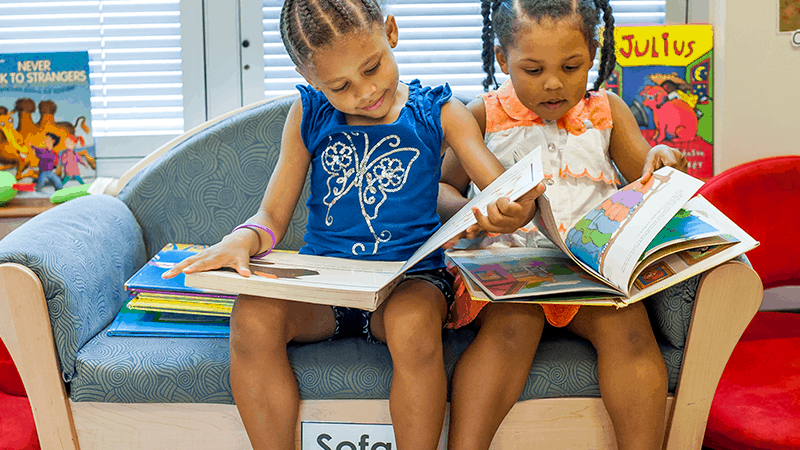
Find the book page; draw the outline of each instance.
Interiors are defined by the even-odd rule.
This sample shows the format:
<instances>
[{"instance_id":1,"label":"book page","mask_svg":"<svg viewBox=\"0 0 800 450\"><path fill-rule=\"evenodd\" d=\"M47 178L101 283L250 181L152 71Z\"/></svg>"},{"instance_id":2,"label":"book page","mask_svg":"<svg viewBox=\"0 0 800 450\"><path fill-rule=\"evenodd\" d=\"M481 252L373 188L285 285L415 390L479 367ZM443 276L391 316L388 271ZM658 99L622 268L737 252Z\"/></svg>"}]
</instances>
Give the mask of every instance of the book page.
<instances>
[{"instance_id":1,"label":"book page","mask_svg":"<svg viewBox=\"0 0 800 450\"><path fill-rule=\"evenodd\" d=\"M435 232L409 259L400 270L400 273L404 272L435 250L439 248L454 236L458 235L476 222L471 208L477 207L486 216L488 205L503 197L508 197L512 202L532 189L544 179L541 158L541 147L537 147L498 177L463 207Z\"/></svg>"},{"instance_id":2,"label":"book page","mask_svg":"<svg viewBox=\"0 0 800 450\"><path fill-rule=\"evenodd\" d=\"M682 242L703 240L709 238L720 236L725 233L709 217L705 217L700 213L694 211L698 202L697 198L693 198L686 203L669 221L658 233L648 246L639 261L643 260L662 249L674 246Z\"/></svg>"},{"instance_id":3,"label":"book page","mask_svg":"<svg viewBox=\"0 0 800 450\"><path fill-rule=\"evenodd\" d=\"M568 293L575 295L579 293L608 294L619 296L620 292L601 283L594 277L587 274L564 253L555 249L520 247L516 248L455 251L448 253L449 258L456 264L462 274L466 274L485 292L494 300L539 296L545 297Z\"/></svg>"},{"instance_id":4,"label":"book page","mask_svg":"<svg viewBox=\"0 0 800 450\"><path fill-rule=\"evenodd\" d=\"M629 304L650 296L668 287L719 265L744 253L756 247L759 243L732 221L728 218L702 196L697 196L693 201L693 211L719 226L726 236L731 236L734 241L739 241L732 244L716 245L685 250L668 256L653 263L635 277L629 298L623 300Z\"/></svg>"},{"instance_id":5,"label":"book page","mask_svg":"<svg viewBox=\"0 0 800 450\"><path fill-rule=\"evenodd\" d=\"M654 173L647 184L643 185L640 180L633 181L590 211L567 232L566 243L572 253L580 260L600 273L613 285L623 291L627 291L628 282L642 254L658 233L703 184L703 182L671 167L662 167Z\"/></svg>"}]
</instances>

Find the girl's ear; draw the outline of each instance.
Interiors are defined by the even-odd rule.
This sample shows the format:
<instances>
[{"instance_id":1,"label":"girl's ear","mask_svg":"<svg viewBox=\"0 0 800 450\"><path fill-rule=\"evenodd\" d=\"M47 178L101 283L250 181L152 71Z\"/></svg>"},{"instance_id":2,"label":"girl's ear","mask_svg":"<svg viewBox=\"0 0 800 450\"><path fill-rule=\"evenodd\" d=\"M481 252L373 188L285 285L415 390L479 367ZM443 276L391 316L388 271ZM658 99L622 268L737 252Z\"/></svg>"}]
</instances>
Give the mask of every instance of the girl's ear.
<instances>
[{"instance_id":1,"label":"girl's ear","mask_svg":"<svg viewBox=\"0 0 800 450\"><path fill-rule=\"evenodd\" d=\"M508 62L507 64L506 56L501 46L495 46L494 49L495 54L495 58L504 74L509 75Z\"/></svg>"},{"instance_id":2,"label":"girl's ear","mask_svg":"<svg viewBox=\"0 0 800 450\"><path fill-rule=\"evenodd\" d=\"M398 28L395 19L393 15L389 14L386 18L385 24L386 36L391 48L395 48L398 42Z\"/></svg>"},{"instance_id":3,"label":"girl's ear","mask_svg":"<svg viewBox=\"0 0 800 450\"><path fill-rule=\"evenodd\" d=\"M305 80L307 84L311 85L315 90L321 91L313 81L302 71L301 71L299 67L295 66L295 71L301 75Z\"/></svg>"}]
</instances>

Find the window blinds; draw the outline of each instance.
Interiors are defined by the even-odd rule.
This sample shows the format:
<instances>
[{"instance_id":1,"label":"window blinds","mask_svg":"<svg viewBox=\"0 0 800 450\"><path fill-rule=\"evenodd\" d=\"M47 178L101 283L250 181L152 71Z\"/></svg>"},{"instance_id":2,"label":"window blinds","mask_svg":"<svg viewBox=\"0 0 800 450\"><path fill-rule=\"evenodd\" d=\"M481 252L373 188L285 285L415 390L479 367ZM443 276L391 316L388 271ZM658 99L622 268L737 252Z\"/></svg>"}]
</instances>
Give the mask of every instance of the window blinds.
<instances>
[{"instance_id":1,"label":"window blinds","mask_svg":"<svg viewBox=\"0 0 800 450\"><path fill-rule=\"evenodd\" d=\"M88 50L90 61L90 76L92 99L92 124L94 137L181 134L184 129L184 114L182 85L179 0L4 0L0 5L0 53L25 53Z\"/></svg>"},{"instance_id":2,"label":"window blinds","mask_svg":"<svg viewBox=\"0 0 800 450\"><path fill-rule=\"evenodd\" d=\"M384 6L384 12L395 15L399 29L399 43L394 52L399 67L401 80L408 81L418 77L423 84L436 85L447 82L457 94L473 96L482 92L482 82L485 77L482 69L481 56L482 19L479 1L438 0L434 1L388 0ZM297 92L294 85L305 82L297 73L285 50L280 37L279 20L283 0L263 0L264 72L265 99ZM650 23L662 25L665 21L665 10L666 0L652 1L619 0L611 2L617 25ZM505 81L505 76L498 69L498 82ZM596 76L596 70L590 73L590 83Z\"/></svg>"}]
</instances>

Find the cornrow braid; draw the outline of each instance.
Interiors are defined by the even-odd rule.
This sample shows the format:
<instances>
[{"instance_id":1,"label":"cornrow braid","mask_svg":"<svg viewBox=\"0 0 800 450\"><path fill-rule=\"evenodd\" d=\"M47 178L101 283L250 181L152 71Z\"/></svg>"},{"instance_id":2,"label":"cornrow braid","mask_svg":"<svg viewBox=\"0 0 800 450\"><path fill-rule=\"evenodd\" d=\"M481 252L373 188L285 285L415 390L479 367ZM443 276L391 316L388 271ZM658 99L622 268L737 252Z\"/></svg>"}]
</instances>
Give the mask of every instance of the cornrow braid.
<instances>
[{"instance_id":1,"label":"cornrow braid","mask_svg":"<svg viewBox=\"0 0 800 450\"><path fill-rule=\"evenodd\" d=\"M603 45L601 48L601 54L598 72L598 76L594 83L592 90L597 91L600 87L608 78L614 70L616 63L614 32L614 19L611 6L607 0L595 0L595 4L603 13L603 19L605 24L603 35Z\"/></svg>"},{"instance_id":2,"label":"cornrow braid","mask_svg":"<svg viewBox=\"0 0 800 450\"><path fill-rule=\"evenodd\" d=\"M482 53L483 71L487 74L486 78L482 83L484 91L488 91L490 85L494 84L496 89L498 85L495 76L495 64L494 45L495 35L492 26L491 11L494 5L499 3L492 0L481 0L481 12L483 19L482 42Z\"/></svg>"},{"instance_id":3,"label":"cornrow braid","mask_svg":"<svg viewBox=\"0 0 800 450\"><path fill-rule=\"evenodd\" d=\"M283 43L293 63L299 67L305 67L309 65L312 59L313 51L330 44L336 36L359 30L365 30L374 25L382 23L383 19L383 14L380 7L375 0L286 0L283 5L280 18L280 30Z\"/></svg>"}]
</instances>

